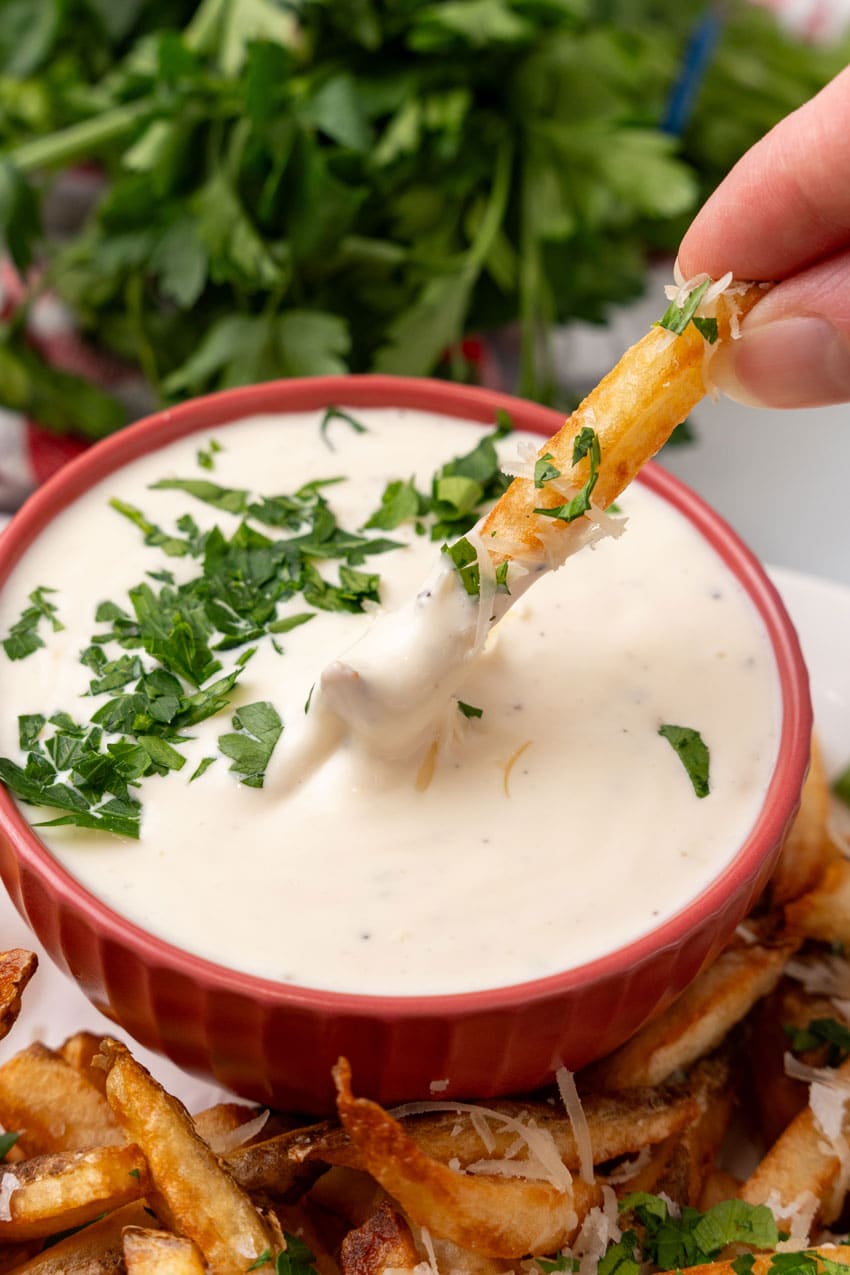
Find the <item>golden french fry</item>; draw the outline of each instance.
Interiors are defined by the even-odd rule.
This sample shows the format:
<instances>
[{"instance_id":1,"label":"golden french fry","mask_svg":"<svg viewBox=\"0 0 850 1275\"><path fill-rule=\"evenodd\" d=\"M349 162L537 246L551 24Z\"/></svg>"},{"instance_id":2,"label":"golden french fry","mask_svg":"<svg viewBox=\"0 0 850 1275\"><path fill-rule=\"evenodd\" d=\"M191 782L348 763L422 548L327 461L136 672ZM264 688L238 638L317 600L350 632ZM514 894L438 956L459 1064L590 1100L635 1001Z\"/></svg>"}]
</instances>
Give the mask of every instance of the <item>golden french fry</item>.
<instances>
[{"instance_id":1,"label":"golden french fry","mask_svg":"<svg viewBox=\"0 0 850 1275\"><path fill-rule=\"evenodd\" d=\"M41 1241L35 1241L28 1243L16 1243L0 1246L0 1275L7 1275L11 1272L17 1272L26 1267L27 1260L40 1251L42 1246Z\"/></svg>"},{"instance_id":2,"label":"golden french fry","mask_svg":"<svg viewBox=\"0 0 850 1275\"><path fill-rule=\"evenodd\" d=\"M75 1069L56 1052L39 1043L34 1043L0 1066L0 1122L6 1128L21 1132L21 1144L29 1155L123 1144L126 1140L103 1095L90 1084L84 1073Z\"/></svg>"},{"instance_id":3,"label":"golden french fry","mask_svg":"<svg viewBox=\"0 0 850 1275\"><path fill-rule=\"evenodd\" d=\"M339 1219L349 1228L361 1227L374 1214L381 1202L387 1198L384 1191L371 1176L364 1171L335 1165L324 1173L311 1188L308 1199L311 1206L317 1206L325 1212Z\"/></svg>"},{"instance_id":4,"label":"golden french fry","mask_svg":"<svg viewBox=\"0 0 850 1275\"><path fill-rule=\"evenodd\" d=\"M335 1126L325 1122L321 1124L283 1133L263 1141L235 1148L223 1157L230 1173L241 1188L252 1195L271 1200L287 1200L302 1195L323 1171L323 1164L334 1162L311 1154L312 1148L331 1132L341 1133Z\"/></svg>"},{"instance_id":5,"label":"golden french fry","mask_svg":"<svg viewBox=\"0 0 850 1275\"><path fill-rule=\"evenodd\" d=\"M726 1261L719 1261L691 1267L687 1267L682 1270L664 1272L663 1275L735 1275L733 1259ZM805 1250L805 1254L815 1259L824 1259L844 1265L850 1264L850 1246L829 1244ZM750 1275L770 1275L774 1258L774 1253L756 1254ZM822 1271L822 1265L818 1261L818 1269ZM802 1253L797 1256L803 1257Z\"/></svg>"},{"instance_id":6,"label":"golden french fry","mask_svg":"<svg viewBox=\"0 0 850 1275\"><path fill-rule=\"evenodd\" d=\"M40 1238L90 1222L102 1214L139 1198L146 1192L147 1170L144 1157L137 1146L127 1145L43 1155L11 1165L0 1165L0 1198L6 1206L0 1209L0 1241Z\"/></svg>"},{"instance_id":7,"label":"golden french fry","mask_svg":"<svg viewBox=\"0 0 850 1275\"><path fill-rule=\"evenodd\" d=\"M293 1251L293 1244L306 1246L311 1255L308 1263L321 1275L340 1275L340 1267L335 1255L344 1237L338 1226L338 1221L315 1207L312 1200L307 1203L279 1206L274 1209L274 1216L284 1238L287 1253L292 1253L293 1259L298 1260L298 1253Z\"/></svg>"},{"instance_id":8,"label":"golden french fry","mask_svg":"<svg viewBox=\"0 0 850 1275\"><path fill-rule=\"evenodd\" d=\"M118 1041L105 1040L102 1053L107 1074L107 1098L120 1124L145 1155L151 1180L150 1197L156 1213L175 1230L193 1240L216 1275L243 1275L247 1267L264 1253L278 1249L273 1231L197 1132L184 1106L161 1087Z\"/></svg>"},{"instance_id":9,"label":"golden french fry","mask_svg":"<svg viewBox=\"0 0 850 1275\"><path fill-rule=\"evenodd\" d=\"M817 1217L827 1225L836 1218L844 1202L843 1189L838 1199L834 1198L841 1169L840 1159L816 1121L811 1107L807 1106L794 1119L773 1145L739 1191L740 1198L752 1204L766 1203L771 1198L789 1206L809 1191L818 1203ZM846 1086L850 1083L850 1059L834 1070L835 1083ZM850 1112L843 1110L842 1131L844 1137L850 1136ZM782 1222L787 1223L791 1220L785 1217Z\"/></svg>"},{"instance_id":10,"label":"golden french fry","mask_svg":"<svg viewBox=\"0 0 850 1275\"><path fill-rule=\"evenodd\" d=\"M142 1202L134 1202L107 1214L103 1219L86 1226L47 1248L24 1264L14 1268L16 1275L116 1275L123 1270L123 1247L122 1236L125 1227L151 1223L153 1218Z\"/></svg>"},{"instance_id":11,"label":"golden french fry","mask_svg":"<svg viewBox=\"0 0 850 1275\"><path fill-rule=\"evenodd\" d=\"M105 1094L106 1077L103 1068L92 1064L99 1053L104 1037L88 1031L80 1031L67 1038L60 1047L58 1052L66 1062L76 1070L84 1074L86 1078L100 1093Z\"/></svg>"},{"instance_id":12,"label":"golden french fry","mask_svg":"<svg viewBox=\"0 0 850 1275\"><path fill-rule=\"evenodd\" d=\"M573 1126L562 1110L536 1099L524 1102L496 1099L483 1104L469 1104L471 1111L448 1104L451 1109L398 1117L404 1132L426 1156L446 1164L450 1162L464 1169L481 1159L503 1157L516 1140L516 1123L531 1123L551 1136L564 1165L572 1171L581 1167ZM582 1102L596 1165L655 1144L684 1129L700 1112L695 1098L675 1089L640 1089L627 1095L591 1093ZM242 1157L228 1157L241 1182L253 1190L261 1183L259 1174L248 1177L253 1152L271 1159L276 1152L280 1158L278 1166L269 1168L262 1180L262 1189L273 1194L277 1183L292 1188L292 1163L316 1161L353 1168L364 1168L358 1150L345 1130L325 1123L246 1150ZM513 1157L519 1163L528 1155L522 1150Z\"/></svg>"},{"instance_id":13,"label":"golden french fry","mask_svg":"<svg viewBox=\"0 0 850 1275\"><path fill-rule=\"evenodd\" d=\"M16 1020L20 1010L22 993L37 967L38 959L35 954L21 949L13 949L8 951L0 952L0 1040L6 1035Z\"/></svg>"},{"instance_id":14,"label":"golden french fry","mask_svg":"<svg viewBox=\"0 0 850 1275\"><path fill-rule=\"evenodd\" d=\"M688 1077L688 1088L698 1103L699 1114L683 1131L672 1139L672 1150L652 1189L655 1194L664 1193L681 1207L697 1207L723 1140L732 1111L734 1097L729 1060L724 1056L713 1056L694 1066Z\"/></svg>"},{"instance_id":15,"label":"golden french fry","mask_svg":"<svg viewBox=\"0 0 850 1275\"><path fill-rule=\"evenodd\" d=\"M342 1059L334 1069L339 1115L353 1143L360 1153L363 1165L417 1225L466 1249L492 1257L507 1259L554 1252L573 1238L584 1215L601 1200L601 1189L577 1179L558 1187L547 1181L532 1181L526 1164L526 1177L471 1176L442 1164L424 1154L394 1118L372 1101L352 1096L348 1062Z\"/></svg>"},{"instance_id":16,"label":"golden french fry","mask_svg":"<svg viewBox=\"0 0 850 1275\"><path fill-rule=\"evenodd\" d=\"M363 1225L349 1232L343 1241L340 1252L340 1266L342 1275L383 1275L388 1270L411 1270L419 1263L419 1256L408 1225L388 1201L383 1201L377 1210Z\"/></svg>"},{"instance_id":17,"label":"golden french fry","mask_svg":"<svg viewBox=\"0 0 850 1275\"><path fill-rule=\"evenodd\" d=\"M840 943L850 945L850 861L839 855L830 860L815 887L786 906L785 917L789 930L796 934L827 943Z\"/></svg>"},{"instance_id":18,"label":"golden french fry","mask_svg":"<svg viewBox=\"0 0 850 1275\"><path fill-rule=\"evenodd\" d=\"M199 1251L191 1239L164 1231L138 1226L127 1226L123 1232L123 1254L127 1275L204 1275L207 1269Z\"/></svg>"},{"instance_id":19,"label":"golden french fry","mask_svg":"<svg viewBox=\"0 0 850 1275\"><path fill-rule=\"evenodd\" d=\"M596 431L601 454L593 502L604 510L622 491L707 392L703 372L708 346L701 334L691 322L679 337L655 326L625 353L612 371L603 378L551 439L541 446L539 456L549 452L561 474L560 480L580 489L589 477L590 458L572 464L574 442L585 426ZM496 552L493 557L544 557L543 537L553 524L562 536L578 533L582 519L564 525L534 513L535 508L555 508L564 502L564 492L550 482L538 490L531 479L516 478L488 515L480 532L485 545L491 537L511 545L510 552ZM743 316L764 295L765 285L740 285L737 294L720 296L716 304L719 343L729 340L732 315Z\"/></svg>"},{"instance_id":20,"label":"golden french fry","mask_svg":"<svg viewBox=\"0 0 850 1275\"><path fill-rule=\"evenodd\" d=\"M770 897L775 906L787 904L815 886L834 852L829 843L827 828L830 796L827 777L817 738L813 736L812 743L810 768L802 790L800 808L787 836L779 859L770 881Z\"/></svg>"},{"instance_id":21,"label":"golden french fry","mask_svg":"<svg viewBox=\"0 0 850 1275\"><path fill-rule=\"evenodd\" d=\"M710 967L703 971L669 1009L649 1023L617 1051L588 1070L587 1082L593 1085L614 1090L626 1090L636 1086L658 1085L678 1069L686 1067L718 1046L732 1027L741 1020L756 1002L773 988L798 944L792 940L783 940L770 947L735 939Z\"/></svg>"}]
</instances>

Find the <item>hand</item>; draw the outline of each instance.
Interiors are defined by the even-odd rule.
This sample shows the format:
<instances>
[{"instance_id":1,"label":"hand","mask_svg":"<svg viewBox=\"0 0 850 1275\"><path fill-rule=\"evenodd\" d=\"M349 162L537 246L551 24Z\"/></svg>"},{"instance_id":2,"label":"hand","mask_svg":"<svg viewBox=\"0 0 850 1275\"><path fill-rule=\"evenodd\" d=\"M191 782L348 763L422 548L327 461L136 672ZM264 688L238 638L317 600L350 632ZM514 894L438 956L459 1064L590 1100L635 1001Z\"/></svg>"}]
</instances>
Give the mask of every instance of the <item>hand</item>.
<instances>
[{"instance_id":1,"label":"hand","mask_svg":"<svg viewBox=\"0 0 850 1275\"><path fill-rule=\"evenodd\" d=\"M704 271L716 278L730 269L737 279L779 281L743 322L741 339L720 350L711 364L711 379L725 392L742 403L781 408L813 406L850 400L850 67L808 103L785 119L747 152L698 213L679 247L679 265L686 278Z\"/></svg>"}]
</instances>

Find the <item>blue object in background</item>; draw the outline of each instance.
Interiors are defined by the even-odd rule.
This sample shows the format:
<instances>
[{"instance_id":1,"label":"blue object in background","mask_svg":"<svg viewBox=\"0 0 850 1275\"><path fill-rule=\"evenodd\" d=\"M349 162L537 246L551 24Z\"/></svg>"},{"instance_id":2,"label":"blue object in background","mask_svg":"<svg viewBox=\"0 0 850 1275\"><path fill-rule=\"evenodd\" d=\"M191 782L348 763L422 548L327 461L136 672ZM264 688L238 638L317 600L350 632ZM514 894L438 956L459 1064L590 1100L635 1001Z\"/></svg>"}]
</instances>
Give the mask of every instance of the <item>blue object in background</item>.
<instances>
[{"instance_id":1,"label":"blue object in background","mask_svg":"<svg viewBox=\"0 0 850 1275\"><path fill-rule=\"evenodd\" d=\"M661 125L663 131L678 136L684 131L693 110L698 94L722 33L726 18L726 3L715 3L708 8L697 24L687 45L680 73L672 89Z\"/></svg>"}]
</instances>

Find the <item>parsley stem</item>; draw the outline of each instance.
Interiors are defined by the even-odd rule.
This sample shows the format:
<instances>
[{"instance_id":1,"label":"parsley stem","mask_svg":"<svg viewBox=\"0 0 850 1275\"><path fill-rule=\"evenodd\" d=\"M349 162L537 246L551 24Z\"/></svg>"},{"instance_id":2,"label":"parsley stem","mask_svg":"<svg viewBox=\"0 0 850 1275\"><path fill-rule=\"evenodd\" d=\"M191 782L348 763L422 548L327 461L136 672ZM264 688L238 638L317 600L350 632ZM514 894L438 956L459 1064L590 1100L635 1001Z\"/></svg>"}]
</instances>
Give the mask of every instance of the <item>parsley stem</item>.
<instances>
[{"instance_id":1,"label":"parsley stem","mask_svg":"<svg viewBox=\"0 0 850 1275\"><path fill-rule=\"evenodd\" d=\"M21 174L56 167L89 157L101 147L122 136L152 112L152 101L148 98L143 98L113 108L92 119L86 120L23 144L7 153L6 158Z\"/></svg>"}]
</instances>

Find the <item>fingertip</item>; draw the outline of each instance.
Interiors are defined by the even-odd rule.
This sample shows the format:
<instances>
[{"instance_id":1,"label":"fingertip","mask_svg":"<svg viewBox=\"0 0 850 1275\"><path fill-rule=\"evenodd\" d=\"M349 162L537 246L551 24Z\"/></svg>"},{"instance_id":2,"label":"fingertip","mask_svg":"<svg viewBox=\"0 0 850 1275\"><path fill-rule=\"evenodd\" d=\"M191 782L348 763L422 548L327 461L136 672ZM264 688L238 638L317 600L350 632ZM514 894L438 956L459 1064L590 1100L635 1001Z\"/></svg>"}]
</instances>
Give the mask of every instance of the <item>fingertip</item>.
<instances>
[{"instance_id":1,"label":"fingertip","mask_svg":"<svg viewBox=\"0 0 850 1275\"><path fill-rule=\"evenodd\" d=\"M798 316L743 326L740 339L728 343L712 357L708 374L714 386L729 397L745 405L784 409L821 406L850 400L850 339L825 318L818 316Z\"/></svg>"}]
</instances>

